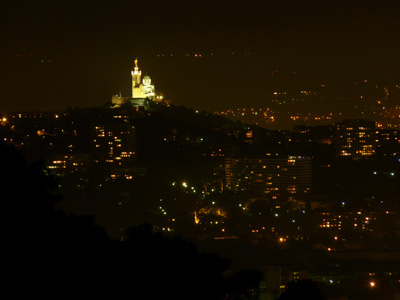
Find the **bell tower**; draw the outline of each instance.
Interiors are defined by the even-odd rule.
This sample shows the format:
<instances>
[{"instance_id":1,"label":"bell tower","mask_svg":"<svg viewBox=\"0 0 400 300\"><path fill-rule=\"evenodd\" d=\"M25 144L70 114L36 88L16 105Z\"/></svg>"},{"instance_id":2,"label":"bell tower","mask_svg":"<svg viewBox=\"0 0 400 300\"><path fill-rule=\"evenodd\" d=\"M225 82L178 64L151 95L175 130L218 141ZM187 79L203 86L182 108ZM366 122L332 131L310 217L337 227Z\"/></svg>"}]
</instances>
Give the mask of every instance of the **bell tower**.
<instances>
[{"instance_id":1,"label":"bell tower","mask_svg":"<svg viewBox=\"0 0 400 300\"><path fill-rule=\"evenodd\" d=\"M132 79L132 97L134 97L134 91L135 87L138 87L141 83L141 72L138 67L138 60L136 57L135 62L135 64L134 71L131 71Z\"/></svg>"}]
</instances>

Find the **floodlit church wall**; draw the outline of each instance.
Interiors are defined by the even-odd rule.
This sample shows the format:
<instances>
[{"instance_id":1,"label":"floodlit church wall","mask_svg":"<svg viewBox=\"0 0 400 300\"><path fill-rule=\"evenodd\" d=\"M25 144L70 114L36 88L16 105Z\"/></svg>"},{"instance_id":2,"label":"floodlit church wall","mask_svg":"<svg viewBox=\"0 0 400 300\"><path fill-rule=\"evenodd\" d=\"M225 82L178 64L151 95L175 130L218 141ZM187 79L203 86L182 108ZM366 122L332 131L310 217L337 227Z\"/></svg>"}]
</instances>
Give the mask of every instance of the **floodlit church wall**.
<instances>
[{"instance_id":1,"label":"floodlit church wall","mask_svg":"<svg viewBox=\"0 0 400 300\"><path fill-rule=\"evenodd\" d=\"M112 103L114 107L118 107L122 105L127 101L134 106L141 106L145 105L146 101L139 101L146 99L159 102L163 100L163 96L158 93L156 97L155 87L152 83L150 76L146 75L142 78L141 76L142 72L139 70L137 58L135 61L135 66L134 71L131 71L132 81L132 97L123 97L116 95L112 95Z\"/></svg>"},{"instance_id":2,"label":"floodlit church wall","mask_svg":"<svg viewBox=\"0 0 400 300\"><path fill-rule=\"evenodd\" d=\"M134 87L133 89L133 93L132 98L146 98L144 88L143 90L143 86L142 84L138 87Z\"/></svg>"},{"instance_id":3,"label":"floodlit church wall","mask_svg":"<svg viewBox=\"0 0 400 300\"><path fill-rule=\"evenodd\" d=\"M112 98L112 104L117 105L122 105L124 102L124 97L121 97L117 95L113 95Z\"/></svg>"}]
</instances>

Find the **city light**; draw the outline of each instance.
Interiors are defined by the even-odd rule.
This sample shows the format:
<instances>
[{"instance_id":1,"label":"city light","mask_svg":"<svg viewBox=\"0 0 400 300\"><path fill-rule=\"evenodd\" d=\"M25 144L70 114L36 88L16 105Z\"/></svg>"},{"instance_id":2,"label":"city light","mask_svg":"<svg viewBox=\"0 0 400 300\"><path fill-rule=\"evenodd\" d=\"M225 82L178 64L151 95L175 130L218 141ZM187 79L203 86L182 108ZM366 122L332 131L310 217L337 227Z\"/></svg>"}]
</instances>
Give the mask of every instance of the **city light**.
<instances>
[{"instance_id":1,"label":"city light","mask_svg":"<svg viewBox=\"0 0 400 300\"><path fill-rule=\"evenodd\" d=\"M201 64L197 75L206 80L198 83L200 91L193 89L173 105L156 89L147 75L143 78L136 59L130 79L128 65L124 72L132 86L122 88L129 91L128 96L113 95L104 106L92 108L44 111L39 104L36 112L10 112L0 117L3 144L13 147L28 159L6 174L14 174L12 179L19 184L19 174L32 169L27 163L39 156L45 159L42 176L52 175L56 181L54 193L66 198L69 210L93 213L93 219L115 238L119 239L122 231L143 221L153 225L146 235L158 234L167 238L173 233L197 243L212 243L216 250L237 247L254 262L264 263L266 246L269 256L277 253L276 266L262 266L271 281L258 283L262 287L274 282L274 289L264 292L266 297L280 297L275 292L290 285L289 280L298 281L307 276L318 282L337 286L344 295L348 286L339 282L346 276L354 282L351 288L363 290L375 287L374 293L380 293L384 286L395 289L396 270L390 263L400 239L396 234L399 211L395 196L400 190L396 184L400 149L400 86L356 79L346 90L341 83L301 80L300 69L294 81L292 70L272 70L267 68L248 76L236 49L234 57L227 51L233 69L240 67L241 71L237 86L223 87L224 80L231 80L227 71L222 79L219 68L202 73L211 59L217 66L219 54L212 58L198 49L191 54L158 54L159 62L168 63L169 81L175 80L184 94L191 76L191 63ZM28 185L26 195L13 188L8 194L9 201L30 196L40 185L41 176L36 176ZM215 100L219 89L225 93L214 104L221 109L212 113L184 107L193 100L207 108L206 102ZM346 261L356 261L360 258L370 261L367 272L362 272ZM321 264L313 265L303 258L317 254ZM236 88L241 99L240 104L227 96ZM159 248L160 259L168 260L171 252ZM2 168L6 167L11 154L4 150ZM179 56L188 63L183 72L178 65ZM253 76L261 76L251 85L244 82ZM164 65L154 78L163 80ZM385 261L385 273L375 261ZM59 60L55 58L49 68L56 68ZM167 82L159 85L166 89L174 87ZM199 97L205 90L211 100ZM54 195L52 191L45 190L42 196ZM64 96L73 95L72 85ZM156 71L157 63L146 62ZM288 265L301 260L301 266ZM41 68L46 67L48 59L44 59ZM174 72L181 72L180 77L174 78ZM223 244L216 240L233 240ZM271 265L275 263L275 257L270 257ZM261 85L263 93L256 93ZM9 99L18 98L19 92ZM100 65L107 67L112 61ZM146 249L158 247L152 244Z\"/></svg>"}]
</instances>

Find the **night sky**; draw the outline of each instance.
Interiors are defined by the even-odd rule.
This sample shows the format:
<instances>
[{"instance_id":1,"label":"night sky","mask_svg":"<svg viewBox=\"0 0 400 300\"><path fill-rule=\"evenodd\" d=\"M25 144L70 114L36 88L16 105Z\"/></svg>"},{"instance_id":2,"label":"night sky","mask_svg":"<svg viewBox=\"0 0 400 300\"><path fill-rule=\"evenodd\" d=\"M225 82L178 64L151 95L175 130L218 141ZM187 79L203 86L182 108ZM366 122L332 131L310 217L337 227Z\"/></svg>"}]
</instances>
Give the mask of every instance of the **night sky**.
<instances>
[{"instance_id":1,"label":"night sky","mask_svg":"<svg viewBox=\"0 0 400 300\"><path fill-rule=\"evenodd\" d=\"M293 86L307 88L320 83L367 79L385 83L400 83L400 1L307 1L291 0L269 1L242 0L222 1L96 1L92 0L44 1L10 1L0 4L0 100L0 113L16 110L63 109L70 107L101 106L120 90L125 97L130 95L130 71L135 57L139 58L139 66L144 74L149 73L156 87L176 104L210 111L235 107L264 106L271 90L278 85L282 88ZM278 71L280 82L271 78L271 73ZM194 54L201 54L202 58L195 58Z\"/></svg>"}]
</instances>

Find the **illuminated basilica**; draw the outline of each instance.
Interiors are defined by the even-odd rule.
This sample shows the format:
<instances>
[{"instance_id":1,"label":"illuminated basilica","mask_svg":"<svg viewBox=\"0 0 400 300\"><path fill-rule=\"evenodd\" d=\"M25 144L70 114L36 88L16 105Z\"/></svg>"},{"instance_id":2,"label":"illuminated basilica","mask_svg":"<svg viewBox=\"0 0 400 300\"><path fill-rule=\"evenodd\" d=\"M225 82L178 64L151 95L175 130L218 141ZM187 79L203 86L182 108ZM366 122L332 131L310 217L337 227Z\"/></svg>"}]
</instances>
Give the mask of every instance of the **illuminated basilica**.
<instances>
[{"instance_id":1,"label":"illuminated basilica","mask_svg":"<svg viewBox=\"0 0 400 300\"><path fill-rule=\"evenodd\" d=\"M141 107L146 108L153 102L159 102L163 101L163 97L161 93L155 93L155 86L152 84L150 76L146 75L142 78L142 73L138 66L138 61L139 60L135 59L135 66L133 71L131 71L132 81L132 97L123 97L120 95L112 95L112 107L119 107L124 104L127 104L136 107Z\"/></svg>"}]
</instances>

